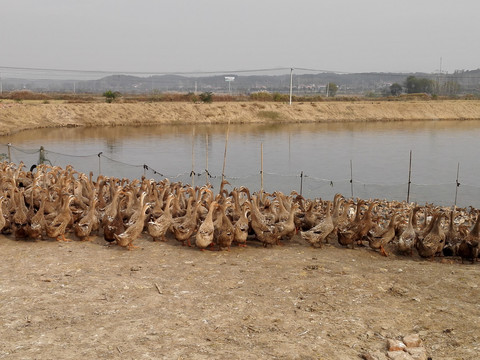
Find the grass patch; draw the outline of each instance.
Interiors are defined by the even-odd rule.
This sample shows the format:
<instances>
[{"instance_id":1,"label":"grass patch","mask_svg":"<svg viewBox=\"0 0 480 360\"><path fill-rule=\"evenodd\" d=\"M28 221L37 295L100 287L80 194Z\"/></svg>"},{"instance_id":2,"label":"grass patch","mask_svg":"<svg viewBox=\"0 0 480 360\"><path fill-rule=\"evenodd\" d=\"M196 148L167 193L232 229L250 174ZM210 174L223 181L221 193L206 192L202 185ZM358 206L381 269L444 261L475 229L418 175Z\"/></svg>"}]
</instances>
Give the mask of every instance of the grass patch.
<instances>
[{"instance_id":1,"label":"grass patch","mask_svg":"<svg viewBox=\"0 0 480 360\"><path fill-rule=\"evenodd\" d=\"M259 118L270 120L279 120L281 117L281 113L274 111L259 111L257 114Z\"/></svg>"}]
</instances>

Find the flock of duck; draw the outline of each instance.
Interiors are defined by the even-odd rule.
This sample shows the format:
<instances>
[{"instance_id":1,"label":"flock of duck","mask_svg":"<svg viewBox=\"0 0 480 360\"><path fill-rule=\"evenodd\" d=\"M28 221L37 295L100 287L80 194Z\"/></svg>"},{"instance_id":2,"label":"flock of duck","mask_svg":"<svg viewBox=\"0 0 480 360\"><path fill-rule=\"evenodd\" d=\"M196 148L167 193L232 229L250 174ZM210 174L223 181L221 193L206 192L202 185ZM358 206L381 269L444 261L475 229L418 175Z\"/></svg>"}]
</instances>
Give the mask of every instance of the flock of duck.
<instances>
[{"instance_id":1,"label":"flock of duck","mask_svg":"<svg viewBox=\"0 0 480 360\"><path fill-rule=\"evenodd\" d=\"M173 239L191 247L191 240L201 250L209 249L230 250L230 245L247 246L247 241L258 241L266 247L280 245L299 233L303 241L318 249L325 243L337 243L346 247L367 246L387 256L386 248L411 257L415 251L423 258L438 256L458 256L473 263L477 259L480 239L480 217L475 209L440 208L429 203L422 207L412 203L381 200L347 199L337 193L333 200L306 199L295 192L287 195L277 191L272 194L263 192L251 194L248 188L242 187L227 191L228 181L223 180L217 195L210 186L194 187L165 179L159 182L145 178L133 180L113 178L100 175L94 180L92 172L88 176L68 166L64 169L44 164L25 170L25 165L2 162L0 166L0 229L3 234L11 234L17 239L22 239L67 241L72 232L79 241L88 241L93 236L103 236L106 241L130 249L135 248L134 241L146 232L154 241L166 241Z\"/></svg>"}]
</instances>

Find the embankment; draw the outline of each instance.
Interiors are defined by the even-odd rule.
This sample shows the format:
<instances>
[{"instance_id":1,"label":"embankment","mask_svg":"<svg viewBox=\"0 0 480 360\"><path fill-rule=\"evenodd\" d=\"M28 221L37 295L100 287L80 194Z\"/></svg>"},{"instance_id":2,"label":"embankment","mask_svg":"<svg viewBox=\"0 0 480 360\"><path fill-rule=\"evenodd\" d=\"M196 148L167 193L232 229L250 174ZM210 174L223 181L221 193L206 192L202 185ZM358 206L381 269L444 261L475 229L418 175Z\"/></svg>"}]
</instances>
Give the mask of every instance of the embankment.
<instances>
[{"instance_id":1,"label":"embankment","mask_svg":"<svg viewBox=\"0 0 480 360\"><path fill-rule=\"evenodd\" d=\"M295 103L291 105L282 103L246 102L227 102L207 104L201 104L174 102L168 103L34 103L0 102L0 136L23 130L48 127L148 125L206 123L263 123L330 122L383 121L441 120L480 120L480 100L445 100L431 101L336 101Z\"/></svg>"}]
</instances>

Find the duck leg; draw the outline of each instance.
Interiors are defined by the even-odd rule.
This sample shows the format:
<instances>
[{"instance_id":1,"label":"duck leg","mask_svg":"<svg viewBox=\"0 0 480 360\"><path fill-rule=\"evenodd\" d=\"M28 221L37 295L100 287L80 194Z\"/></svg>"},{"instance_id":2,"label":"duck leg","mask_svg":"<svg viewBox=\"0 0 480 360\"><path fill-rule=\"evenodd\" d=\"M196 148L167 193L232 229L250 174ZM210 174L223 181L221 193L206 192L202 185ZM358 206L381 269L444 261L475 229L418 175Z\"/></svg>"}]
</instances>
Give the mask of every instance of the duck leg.
<instances>
[{"instance_id":1,"label":"duck leg","mask_svg":"<svg viewBox=\"0 0 480 360\"><path fill-rule=\"evenodd\" d=\"M134 243L129 243L127 246L127 249L130 251L136 249L140 248L139 247L132 244Z\"/></svg>"},{"instance_id":2,"label":"duck leg","mask_svg":"<svg viewBox=\"0 0 480 360\"><path fill-rule=\"evenodd\" d=\"M380 247L380 252L383 256L387 257L388 255L388 254L385 250L382 244Z\"/></svg>"},{"instance_id":3,"label":"duck leg","mask_svg":"<svg viewBox=\"0 0 480 360\"><path fill-rule=\"evenodd\" d=\"M66 234L61 234L63 235L59 235L56 239L57 241L70 242L71 240L66 238L65 235Z\"/></svg>"}]
</instances>

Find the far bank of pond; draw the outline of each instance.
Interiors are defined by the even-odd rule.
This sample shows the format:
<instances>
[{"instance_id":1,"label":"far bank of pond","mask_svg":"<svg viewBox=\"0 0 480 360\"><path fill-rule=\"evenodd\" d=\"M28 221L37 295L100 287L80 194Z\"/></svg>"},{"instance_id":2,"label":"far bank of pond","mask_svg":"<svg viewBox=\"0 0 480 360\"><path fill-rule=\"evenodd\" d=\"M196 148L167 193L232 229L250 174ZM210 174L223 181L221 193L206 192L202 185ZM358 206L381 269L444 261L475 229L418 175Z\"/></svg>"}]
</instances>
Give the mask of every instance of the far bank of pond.
<instances>
[{"instance_id":1,"label":"far bank of pond","mask_svg":"<svg viewBox=\"0 0 480 360\"><path fill-rule=\"evenodd\" d=\"M329 122L411 121L430 120L480 120L480 100L429 100L427 101L334 101L297 103L255 102L222 102L207 104L201 104L177 102L145 103L64 103L56 102L46 103L29 101L21 102L0 101L0 135L6 135L11 133L29 129L60 127L73 127L144 125L183 124L209 124L230 123L235 124L258 123L289 123L312 122L318 123Z\"/></svg>"}]
</instances>

